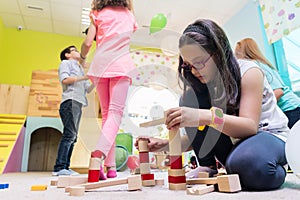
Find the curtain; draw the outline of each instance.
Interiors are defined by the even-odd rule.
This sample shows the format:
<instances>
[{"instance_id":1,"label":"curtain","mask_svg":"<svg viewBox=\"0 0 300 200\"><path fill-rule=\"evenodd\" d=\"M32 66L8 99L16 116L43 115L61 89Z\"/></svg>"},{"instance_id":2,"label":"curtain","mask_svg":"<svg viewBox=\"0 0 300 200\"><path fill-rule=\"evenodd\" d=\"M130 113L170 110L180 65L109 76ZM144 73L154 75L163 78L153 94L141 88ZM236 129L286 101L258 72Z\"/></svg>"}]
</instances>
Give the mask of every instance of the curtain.
<instances>
[{"instance_id":1,"label":"curtain","mask_svg":"<svg viewBox=\"0 0 300 200\"><path fill-rule=\"evenodd\" d=\"M264 23L265 30L270 44L275 42L283 37L287 35L292 31L300 27L300 0L260 0L260 6Z\"/></svg>"}]
</instances>

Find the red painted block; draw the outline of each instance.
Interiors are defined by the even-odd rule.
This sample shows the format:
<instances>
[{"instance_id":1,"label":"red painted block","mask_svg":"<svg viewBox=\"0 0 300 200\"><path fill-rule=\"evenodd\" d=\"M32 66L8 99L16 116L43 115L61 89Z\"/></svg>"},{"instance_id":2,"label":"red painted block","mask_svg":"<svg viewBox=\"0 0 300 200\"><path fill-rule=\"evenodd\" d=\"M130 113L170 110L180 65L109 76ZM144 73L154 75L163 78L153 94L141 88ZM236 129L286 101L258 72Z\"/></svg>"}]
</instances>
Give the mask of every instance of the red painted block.
<instances>
[{"instance_id":1,"label":"red painted block","mask_svg":"<svg viewBox=\"0 0 300 200\"><path fill-rule=\"evenodd\" d=\"M100 171L101 170L89 170L88 173L88 182L98 182L99 181Z\"/></svg>"},{"instance_id":2,"label":"red painted block","mask_svg":"<svg viewBox=\"0 0 300 200\"><path fill-rule=\"evenodd\" d=\"M140 163L149 163L150 162L149 159L149 152L139 152Z\"/></svg>"},{"instance_id":3,"label":"red painted block","mask_svg":"<svg viewBox=\"0 0 300 200\"><path fill-rule=\"evenodd\" d=\"M141 174L141 179L144 180L154 180L154 174Z\"/></svg>"},{"instance_id":4,"label":"red painted block","mask_svg":"<svg viewBox=\"0 0 300 200\"><path fill-rule=\"evenodd\" d=\"M186 183L186 177L184 176L168 176L168 182L171 183Z\"/></svg>"},{"instance_id":5,"label":"red painted block","mask_svg":"<svg viewBox=\"0 0 300 200\"><path fill-rule=\"evenodd\" d=\"M170 168L173 169L182 169L182 156L169 156L170 162Z\"/></svg>"}]
</instances>

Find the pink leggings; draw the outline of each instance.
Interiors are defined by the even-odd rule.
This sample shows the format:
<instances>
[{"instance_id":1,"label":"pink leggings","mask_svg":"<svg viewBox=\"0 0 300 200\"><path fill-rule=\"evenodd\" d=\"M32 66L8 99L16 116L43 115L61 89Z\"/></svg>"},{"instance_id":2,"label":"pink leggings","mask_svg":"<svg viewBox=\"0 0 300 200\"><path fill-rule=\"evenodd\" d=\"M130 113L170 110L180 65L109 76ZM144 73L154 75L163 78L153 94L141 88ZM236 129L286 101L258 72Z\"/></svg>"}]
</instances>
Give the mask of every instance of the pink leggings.
<instances>
[{"instance_id":1,"label":"pink leggings","mask_svg":"<svg viewBox=\"0 0 300 200\"><path fill-rule=\"evenodd\" d=\"M120 125L127 96L128 91L131 81L129 77L120 77L104 78L90 77L93 83L96 87L99 98L102 116L102 128L100 136L96 145L96 149L101 151L106 157L104 163L105 166L110 167L116 166L115 159L115 141L118 130Z\"/></svg>"}]
</instances>

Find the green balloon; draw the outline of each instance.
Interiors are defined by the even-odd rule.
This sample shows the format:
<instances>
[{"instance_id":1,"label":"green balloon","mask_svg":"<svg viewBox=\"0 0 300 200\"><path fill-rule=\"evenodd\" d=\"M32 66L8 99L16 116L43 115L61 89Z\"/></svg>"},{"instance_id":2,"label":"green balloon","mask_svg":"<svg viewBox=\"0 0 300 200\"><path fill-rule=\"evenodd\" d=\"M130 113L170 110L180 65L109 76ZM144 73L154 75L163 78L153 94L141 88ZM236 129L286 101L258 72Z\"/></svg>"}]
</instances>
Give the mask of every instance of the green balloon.
<instances>
[{"instance_id":1,"label":"green balloon","mask_svg":"<svg viewBox=\"0 0 300 200\"><path fill-rule=\"evenodd\" d=\"M150 34L157 32L161 30L165 27L167 23L167 19L165 15L161 13L160 13L156 14L156 15L152 17L150 25Z\"/></svg>"}]
</instances>

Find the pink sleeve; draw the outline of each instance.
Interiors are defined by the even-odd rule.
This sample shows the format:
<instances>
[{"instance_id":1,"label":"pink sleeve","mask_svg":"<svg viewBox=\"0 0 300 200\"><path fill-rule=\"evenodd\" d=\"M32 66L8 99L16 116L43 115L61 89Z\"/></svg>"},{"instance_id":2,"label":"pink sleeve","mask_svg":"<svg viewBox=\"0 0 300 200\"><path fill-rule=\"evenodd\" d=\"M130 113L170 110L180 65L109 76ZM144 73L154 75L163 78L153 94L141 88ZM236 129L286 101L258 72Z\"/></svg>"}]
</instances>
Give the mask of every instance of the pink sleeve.
<instances>
[{"instance_id":1,"label":"pink sleeve","mask_svg":"<svg viewBox=\"0 0 300 200\"><path fill-rule=\"evenodd\" d=\"M134 32L138 29L138 25L136 21L134 24Z\"/></svg>"},{"instance_id":2,"label":"pink sleeve","mask_svg":"<svg viewBox=\"0 0 300 200\"><path fill-rule=\"evenodd\" d=\"M133 24L134 33L138 28L138 24L137 24L135 16L134 17L133 13L131 13L133 19L134 25Z\"/></svg>"},{"instance_id":3,"label":"pink sleeve","mask_svg":"<svg viewBox=\"0 0 300 200\"><path fill-rule=\"evenodd\" d=\"M95 11L91 11L89 15L91 19L94 23L96 26L97 28L96 20L96 16L94 12Z\"/></svg>"}]
</instances>

